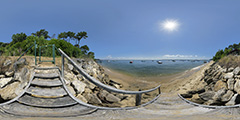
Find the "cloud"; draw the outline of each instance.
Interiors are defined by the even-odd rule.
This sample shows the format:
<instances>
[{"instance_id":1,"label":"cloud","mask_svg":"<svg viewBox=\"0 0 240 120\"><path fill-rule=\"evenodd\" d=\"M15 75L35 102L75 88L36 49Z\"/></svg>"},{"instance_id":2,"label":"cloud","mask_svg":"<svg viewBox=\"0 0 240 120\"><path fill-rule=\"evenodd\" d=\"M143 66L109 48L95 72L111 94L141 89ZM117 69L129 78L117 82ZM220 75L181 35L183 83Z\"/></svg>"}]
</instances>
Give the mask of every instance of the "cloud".
<instances>
[{"instance_id":1,"label":"cloud","mask_svg":"<svg viewBox=\"0 0 240 120\"><path fill-rule=\"evenodd\" d=\"M165 55L164 54L163 58L198 58L198 56L196 55L179 55L181 54L173 55L167 55L169 54Z\"/></svg>"}]
</instances>

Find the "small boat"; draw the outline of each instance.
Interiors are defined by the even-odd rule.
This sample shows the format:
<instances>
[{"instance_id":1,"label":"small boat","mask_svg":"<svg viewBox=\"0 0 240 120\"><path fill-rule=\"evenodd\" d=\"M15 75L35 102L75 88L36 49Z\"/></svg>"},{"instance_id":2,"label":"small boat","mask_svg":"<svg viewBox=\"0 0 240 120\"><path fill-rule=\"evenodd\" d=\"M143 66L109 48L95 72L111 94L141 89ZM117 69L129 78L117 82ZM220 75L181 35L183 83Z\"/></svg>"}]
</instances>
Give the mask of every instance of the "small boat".
<instances>
[{"instance_id":1,"label":"small boat","mask_svg":"<svg viewBox=\"0 0 240 120\"><path fill-rule=\"evenodd\" d=\"M158 64L162 64L162 61L157 61Z\"/></svg>"},{"instance_id":2,"label":"small boat","mask_svg":"<svg viewBox=\"0 0 240 120\"><path fill-rule=\"evenodd\" d=\"M130 61L130 63L133 63L133 61Z\"/></svg>"},{"instance_id":3,"label":"small boat","mask_svg":"<svg viewBox=\"0 0 240 120\"><path fill-rule=\"evenodd\" d=\"M172 62L175 62L175 60L172 60Z\"/></svg>"}]
</instances>

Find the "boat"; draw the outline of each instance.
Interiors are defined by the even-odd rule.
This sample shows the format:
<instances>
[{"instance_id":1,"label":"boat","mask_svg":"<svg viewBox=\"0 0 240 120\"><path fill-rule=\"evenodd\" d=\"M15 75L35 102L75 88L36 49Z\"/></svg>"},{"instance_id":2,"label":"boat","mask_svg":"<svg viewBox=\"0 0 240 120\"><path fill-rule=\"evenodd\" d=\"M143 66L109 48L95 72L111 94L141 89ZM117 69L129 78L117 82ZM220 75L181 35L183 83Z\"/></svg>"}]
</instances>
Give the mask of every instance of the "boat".
<instances>
[{"instance_id":1,"label":"boat","mask_svg":"<svg viewBox=\"0 0 240 120\"><path fill-rule=\"evenodd\" d=\"M172 62L175 62L175 60L172 60Z\"/></svg>"},{"instance_id":2,"label":"boat","mask_svg":"<svg viewBox=\"0 0 240 120\"><path fill-rule=\"evenodd\" d=\"M162 61L157 61L158 64L162 64Z\"/></svg>"},{"instance_id":3,"label":"boat","mask_svg":"<svg viewBox=\"0 0 240 120\"><path fill-rule=\"evenodd\" d=\"M130 61L130 63L133 63L133 61Z\"/></svg>"}]
</instances>

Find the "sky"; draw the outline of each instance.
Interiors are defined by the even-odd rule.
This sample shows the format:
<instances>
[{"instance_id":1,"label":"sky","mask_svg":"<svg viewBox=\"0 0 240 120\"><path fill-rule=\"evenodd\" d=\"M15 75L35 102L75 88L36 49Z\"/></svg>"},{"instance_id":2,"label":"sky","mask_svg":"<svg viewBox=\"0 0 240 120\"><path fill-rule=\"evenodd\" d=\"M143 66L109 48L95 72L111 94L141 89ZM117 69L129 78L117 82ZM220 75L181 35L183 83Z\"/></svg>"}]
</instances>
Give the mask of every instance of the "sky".
<instances>
[{"instance_id":1,"label":"sky","mask_svg":"<svg viewBox=\"0 0 240 120\"><path fill-rule=\"evenodd\" d=\"M181 59L185 58L198 59L212 58L219 49L223 49L231 44L239 43L240 37L240 13L239 0L43 0L39 1L33 0L0 0L0 42L10 42L13 34L24 32L28 35L42 29L48 30L50 36L67 31L71 31L75 32L86 31L88 35L88 39L82 39L79 45L88 45L91 51L95 53L96 58L105 59L170 59ZM167 20L173 20L179 23L178 29L170 32L163 29L162 23Z\"/></svg>"}]
</instances>

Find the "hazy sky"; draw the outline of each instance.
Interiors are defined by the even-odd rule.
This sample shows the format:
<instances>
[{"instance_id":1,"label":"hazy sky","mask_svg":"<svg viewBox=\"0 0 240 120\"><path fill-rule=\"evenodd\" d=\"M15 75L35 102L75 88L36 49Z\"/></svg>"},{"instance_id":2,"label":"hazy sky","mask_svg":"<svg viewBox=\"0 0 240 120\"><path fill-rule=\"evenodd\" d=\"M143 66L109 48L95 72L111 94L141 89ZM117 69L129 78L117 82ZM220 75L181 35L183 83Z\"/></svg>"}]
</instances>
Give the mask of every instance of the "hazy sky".
<instances>
[{"instance_id":1,"label":"hazy sky","mask_svg":"<svg viewBox=\"0 0 240 120\"><path fill-rule=\"evenodd\" d=\"M226 47L231 44L240 42L240 0L42 0L38 1L34 0L0 0L0 42L10 42L12 34L24 32L28 35L41 29L46 29L51 35L66 31L74 31L72 32L86 31L89 37L85 40L83 39L79 44L84 45L86 44L90 47L91 51L95 52L96 58L183 58L211 58L218 50ZM161 23L168 19L171 19L179 22L179 27L177 31L168 32L161 29Z\"/></svg>"}]
</instances>

